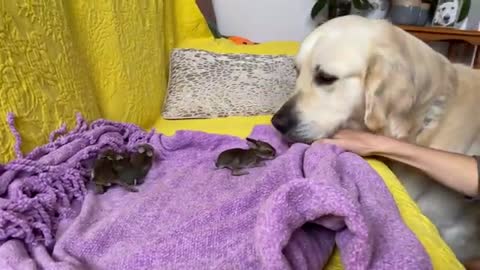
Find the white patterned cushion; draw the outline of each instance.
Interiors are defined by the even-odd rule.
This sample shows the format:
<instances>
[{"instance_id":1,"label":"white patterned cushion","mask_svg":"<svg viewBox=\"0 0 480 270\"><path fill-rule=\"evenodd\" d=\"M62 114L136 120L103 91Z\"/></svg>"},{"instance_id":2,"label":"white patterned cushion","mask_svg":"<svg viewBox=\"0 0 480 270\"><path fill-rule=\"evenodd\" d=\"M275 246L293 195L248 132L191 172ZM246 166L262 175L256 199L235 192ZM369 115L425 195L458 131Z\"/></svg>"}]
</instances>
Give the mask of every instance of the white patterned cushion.
<instances>
[{"instance_id":1,"label":"white patterned cushion","mask_svg":"<svg viewBox=\"0 0 480 270\"><path fill-rule=\"evenodd\" d=\"M293 92L295 85L294 59L290 56L257 55L249 54L222 54L193 49L175 49L171 55L169 83L163 111L163 118L170 119L213 118L231 116L248 116L273 114L288 98Z\"/></svg>"}]
</instances>

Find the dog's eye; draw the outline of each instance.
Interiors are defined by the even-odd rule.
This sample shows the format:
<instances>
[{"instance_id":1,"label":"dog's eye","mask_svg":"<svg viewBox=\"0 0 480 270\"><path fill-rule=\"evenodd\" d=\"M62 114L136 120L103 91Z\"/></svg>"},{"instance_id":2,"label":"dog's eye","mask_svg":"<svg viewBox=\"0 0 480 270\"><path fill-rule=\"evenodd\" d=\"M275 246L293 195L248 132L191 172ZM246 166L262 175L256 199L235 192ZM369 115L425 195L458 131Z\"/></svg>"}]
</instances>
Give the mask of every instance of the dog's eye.
<instances>
[{"instance_id":1,"label":"dog's eye","mask_svg":"<svg viewBox=\"0 0 480 270\"><path fill-rule=\"evenodd\" d=\"M338 78L335 76L328 74L324 73L326 72L318 71L320 72L317 72L314 78L314 80L315 84L320 85L326 85L334 83Z\"/></svg>"}]
</instances>

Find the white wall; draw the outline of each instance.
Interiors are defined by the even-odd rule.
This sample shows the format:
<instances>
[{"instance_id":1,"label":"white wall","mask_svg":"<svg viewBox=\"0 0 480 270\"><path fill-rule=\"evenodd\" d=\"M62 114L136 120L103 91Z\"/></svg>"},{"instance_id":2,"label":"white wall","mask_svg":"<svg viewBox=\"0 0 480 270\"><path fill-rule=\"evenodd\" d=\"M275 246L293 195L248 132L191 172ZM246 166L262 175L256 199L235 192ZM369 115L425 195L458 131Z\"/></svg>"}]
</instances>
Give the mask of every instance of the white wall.
<instances>
[{"instance_id":1,"label":"white wall","mask_svg":"<svg viewBox=\"0 0 480 270\"><path fill-rule=\"evenodd\" d=\"M221 34L229 36L241 36L256 42L264 42L278 40L286 40L301 41L314 29L317 22L313 22L310 18L310 11L316 0L212 0L213 7L215 11L218 29ZM480 0L473 0L468 23L468 28L477 30L480 19ZM448 48L446 43L438 42L430 44L434 49L446 55ZM462 63L470 64L473 50L469 49L469 56L461 60ZM324 9L323 15L326 15L326 9ZM322 20L322 15L318 19Z\"/></svg>"},{"instance_id":2,"label":"white wall","mask_svg":"<svg viewBox=\"0 0 480 270\"><path fill-rule=\"evenodd\" d=\"M474 0L472 1L471 2L471 9L469 15L469 20L467 24L467 28L471 30L480 30L479 28L480 16L480 1L478 0Z\"/></svg>"},{"instance_id":3,"label":"white wall","mask_svg":"<svg viewBox=\"0 0 480 270\"><path fill-rule=\"evenodd\" d=\"M316 0L212 0L213 7L215 11L218 30L222 35L231 36L241 36L256 42L264 42L278 40L302 41L315 27L316 23L311 20L310 16L310 12Z\"/></svg>"}]
</instances>

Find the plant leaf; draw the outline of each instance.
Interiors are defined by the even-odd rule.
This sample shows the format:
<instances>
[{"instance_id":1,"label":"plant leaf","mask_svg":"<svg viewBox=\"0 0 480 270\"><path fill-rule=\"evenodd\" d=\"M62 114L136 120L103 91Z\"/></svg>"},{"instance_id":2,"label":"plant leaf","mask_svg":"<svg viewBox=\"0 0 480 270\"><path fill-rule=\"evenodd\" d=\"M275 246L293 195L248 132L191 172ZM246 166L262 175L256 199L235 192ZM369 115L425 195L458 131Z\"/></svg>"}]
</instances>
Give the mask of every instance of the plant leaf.
<instances>
[{"instance_id":1,"label":"plant leaf","mask_svg":"<svg viewBox=\"0 0 480 270\"><path fill-rule=\"evenodd\" d=\"M436 12L438 1L439 0L421 0L426 3L430 3L431 4L429 12L429 16L434 16L434 15Z\"/></svg>"},{"instance_id":2,"label":"plant leaf","mask_svg":"<svg viewBox=\"0 0 480 270\"><path fill-rule=\"evenodd\" d=\"M313 7L311 11L311 18L314 19L316 19L315 18L325 6L327 2L327 0L318 0Z\"/></svg>"},{"instance_id":3,"label":"plant leaf","mask_svg":"<svg viewBox=\"0 0 480 270\"><path fill-rule=\"evenodd\" d=\"M373 9L373 5L371 4L369 0L364 0L365 8L366 9Z\"/></svg>"},{"instance_id":4,"label":"plant leaf","mask_svg":"<svg viewBox=\"0 0 480 270\"><path fill-rule=\"evenodd\" d=\"M463 0L462 2L462 6L460 12L457 22L461 22L462 21L468 16L470 9L471 5L471 1L469 0Z\"/></svg>"},{"instance_id":5,"label":"plant leaf","mask_svg":"<svg viewBox=\"0 0 480 270\"><path fill-rule=\"evenodd\" d=\"M328 3L328 18L329 20L332 19L338 15L336 11L337 9L337 0L329 0Z\"/></svg>"},{"instance_id":6,"label":"plant leaf","mask_svg":"<svg viewBox=\"0 0 480 270\"><path fill-rule=\"evenodd\" d=\"M364 10L368 9L373 8L373 7L369 1L367 0L352 0L352 3L355 8L359 10Z\"/></svg>"},{"instance_id":7,"label":"plant leaf","mask_svg":"<svg viewBox=\"0 0 480 270\"><path fill-rule=\"evenodd\" d=\"M362 10L362 4L361 0L352 0L352 2L353 6L357 9Z\"/></svg>"}]
</instances>

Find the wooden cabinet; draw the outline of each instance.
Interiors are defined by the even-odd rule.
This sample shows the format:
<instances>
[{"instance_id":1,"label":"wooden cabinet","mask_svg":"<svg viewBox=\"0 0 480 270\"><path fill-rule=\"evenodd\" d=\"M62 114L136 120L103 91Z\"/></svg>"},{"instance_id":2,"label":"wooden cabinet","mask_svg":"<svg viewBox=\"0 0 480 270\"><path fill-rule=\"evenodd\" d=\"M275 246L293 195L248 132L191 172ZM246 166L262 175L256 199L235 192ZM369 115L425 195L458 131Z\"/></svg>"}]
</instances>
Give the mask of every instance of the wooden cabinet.
<instances>
[{"instance_id":1,"label":"wooden cabinet","mask_svg":"<svg viewBox=\"0 0 480 270\"><path fill-rule=\"evenodd\" d=\"M478 46L480 45L480 31L469 31L443 27L426 27L399 25L399 27L425 42L443 41L449 43L447 57L454 62L458 55L464 53L466 50L465 46L474 46L473 55L473 67L480 70L480 58L478 50Z\"/></svg>"}]
</instances>

